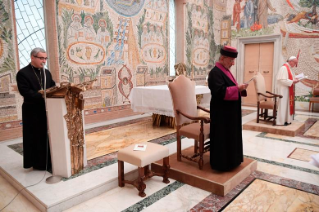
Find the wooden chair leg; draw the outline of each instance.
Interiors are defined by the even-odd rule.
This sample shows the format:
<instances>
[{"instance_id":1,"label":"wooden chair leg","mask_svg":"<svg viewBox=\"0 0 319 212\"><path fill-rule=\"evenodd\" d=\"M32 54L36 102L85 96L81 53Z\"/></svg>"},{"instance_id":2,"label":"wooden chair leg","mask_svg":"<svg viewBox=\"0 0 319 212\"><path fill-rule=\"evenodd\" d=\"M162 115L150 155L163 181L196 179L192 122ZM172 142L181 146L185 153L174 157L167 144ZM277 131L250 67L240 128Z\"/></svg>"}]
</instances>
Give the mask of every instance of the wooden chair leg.
<instances>
[{"instance_id":1,"label":"wooden chair leg","mask_svg":"<svg viewBox=\"0 0 319 212\"><path fill-rule=\"evenodd\" d=\"M139 175L138 180L138 186L139 196L144 197L146 196L145 191L144 193L146 186L146 184L144 182L145 177L144 172L145 174L144 167L138 167L138 171Z\"/></svg>"},{"instance_id":2,"label":"wooden chair leg","mask_svg":"<svg viewBox=\"0 0 319 212\"><path fill-rule=\"evenodd\" d=\"M178 133L177 135L177 160L180 161L181 161L181 137Z\"/></svg>"},{"instance_id":3,"label":"wooden chair leg","mask_svg":"<svg viewBox=\"0 0 319 212\"><path fill-rule=\"evenodd\" d=\"M311 106L311 102L309 102L309 111L310 113Z\"/></svg>"},{"instance_id":4,"label":"wooden chair leg","mask_svg":"<svg viewBox=\"0 0 319 212\"><path fill-rule=\"evenodd\" d=\"M198 151L198 141L194 139L194 153L197 153Z\"/></svg>"},{"instance_id":5,"label":"wooden chair leg","mask_svg":"<svg viewBox=\"0 0 319 212\"><path fill-rule=\"evenodd\" d=\"M118 185L119 187L123 187L125 186L124 177L124 162L119 160L118 161Z\"/></svg>"},{"instance_id":6,"label":"wooden chair leg","mask_svg":"<svg viewBox=\"0 0 319 212\"><path fill-rule=\"evenodd\" d=\"M200 171L201 170L203 169L204 159L203 161L204 147L204 141L203 134L201 139L200 137L199 146L199 156L200 154L199 158L200 157L198 162L199 166Z\"/></svg>"},{"instance_id":7,"label":"wooden chair leg","mask_svg":"<svg viewBox=\"0 0 319 212\"><path fill-rule=\"evenodd\" d=\"M259 103L257 106L257 123L259 123L259 113L260 109L259 108Z\"/></svg>"},{"instance_id":8,"label":"wooden chair leg","mask_svg":"<svg viewBox=\"0 0 319 212\"><path fill-rule=\"evenodd\" d=\"M265 109L264 121L265 119L265 122L268 117L268 109Z\"/></svg>"},{"instance_id":9,"label":"wooden chair leg","mask_svg":"<svg viewBox=\"0 0 319 212\"><path fill-rule=\"evenodd\" d=\"M312 103L312 108L311 112L315 111L314 110L314 103Z\"/></svg>"},{"instance_id":10,"label":"wooden chair leg","mask_svg":"<svg viewBox=\"0 0 319 212\"><path fill-rule=\"evenodd\" d=\"M165 157L164 159L163 157L163 182L165 183L169 183L170 181L168 179L168 175L170 167L169 162L169 157Z\"/></svg>"}]
</instances>

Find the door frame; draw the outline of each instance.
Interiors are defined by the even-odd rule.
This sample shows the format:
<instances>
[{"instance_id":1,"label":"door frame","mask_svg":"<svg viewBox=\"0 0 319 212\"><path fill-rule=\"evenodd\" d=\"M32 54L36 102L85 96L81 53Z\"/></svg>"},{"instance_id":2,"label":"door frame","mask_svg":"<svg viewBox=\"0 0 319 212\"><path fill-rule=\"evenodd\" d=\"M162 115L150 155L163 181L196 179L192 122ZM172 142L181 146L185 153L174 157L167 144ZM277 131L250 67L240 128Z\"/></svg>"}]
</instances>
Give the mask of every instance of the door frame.
<instances>
[{"instance_id":1,"label":"door frame","mask_svg":"<svg viewBox=\"0 0 319 212\"><path fill-rule=\"evenodd\" d=\"M277 35L272 35L258 36L250 37L238 38L237 48L238 50L238 54L236 66L237 71L236 72L236 77L239 83L243 83L244 66L245 50L245 44L264 43L274 42L273 68L272 90L273 91L270 91L275 93L276 85L275 81L277 73L282 65L281 54L282 56L282 38L281 34L275 34Z\"/></svg>"}]
</instances>

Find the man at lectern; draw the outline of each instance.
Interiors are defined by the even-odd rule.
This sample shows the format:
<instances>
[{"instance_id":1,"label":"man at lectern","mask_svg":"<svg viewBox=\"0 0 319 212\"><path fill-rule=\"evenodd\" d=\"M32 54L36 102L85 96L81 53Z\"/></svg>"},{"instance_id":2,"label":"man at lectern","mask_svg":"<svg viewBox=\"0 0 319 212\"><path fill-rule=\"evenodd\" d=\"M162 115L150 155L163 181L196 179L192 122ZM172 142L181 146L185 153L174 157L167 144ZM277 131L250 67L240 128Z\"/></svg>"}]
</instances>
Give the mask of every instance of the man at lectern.
<instances>
[{"instance_id":1,"label":"man at lectern","mask_svg":"<svg viewBox=\"0 0 319 212\"><path fill-rule=\"evenodd\" d=\"M44 66L48 58L45 50L41 48L34 48L31 52L31 63L17 72L16 78L18 89L20 93L24 98L24 101L22 105L23 138L23 168L32 168L39 170L51 170L51 161L47 130L47 121L45 103L43 96L39 91L44 89L45 84L46 89L55 86L55 82L53 81L51 73L46 69L44 78Z\"/></svg>"},{"instance_id":2,"label":"man at lectern","mask_svg":"<svg viewBox=\"0 0 319 212\"><path fill-rule=\"evenodd\" d=\"M218 62L216 62L215 67L210 71L208 79L208 85L211 91L210 116L211 120L210 127L210 164L212 169L222 171L228 171L240 165L243 161L242 130L241 103L241 97L247 95L246 90L249 84L238 84L236 80L230 71L231 66L235 64L235 60L238 54L236 48L229 46L223 46L220 51L221 55Z\"/></svg>"}]
</instances>

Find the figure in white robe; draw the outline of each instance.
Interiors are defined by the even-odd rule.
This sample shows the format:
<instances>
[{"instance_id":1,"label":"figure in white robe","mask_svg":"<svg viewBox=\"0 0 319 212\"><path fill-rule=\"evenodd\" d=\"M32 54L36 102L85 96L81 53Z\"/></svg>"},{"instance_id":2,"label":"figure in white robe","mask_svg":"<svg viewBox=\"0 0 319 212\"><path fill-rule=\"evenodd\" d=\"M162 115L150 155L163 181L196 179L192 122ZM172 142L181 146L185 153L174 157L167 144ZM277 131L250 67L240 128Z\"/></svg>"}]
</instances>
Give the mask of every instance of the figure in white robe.
<instances>
[{"instance_id":1,"label":"figure in white robe","mask_svg":"<svg viewBox=\"0 0 319 212\"><path fill-rule=\"evenodd\" d=\"M148 29L147 25L144 25L143 27L143 31L141 35L141 48L145 47L143 46L149 43L149 36Z\"/></svg>"},{"instance_id":2,"label":"figure in white robe","mask_svg":"<svg viewBox=\"0 0 319 212\"><path fill-rule=\"evenodd\" d=\"M156 40L155 25L150 25L149 28L150 29L149 36L149 42L151 43L155 43L156 41Z\"/></svg>"},{"instance_id":3,"label":"figure in white robe","mask_svg":"<svg viewBox=\"0 0 319 212\"><path fill-rule=\"evenodd\" d=\"M92 17L90 16L86 16L85 19L85 23L83 28L85 40L90 41L94 41L96 38L96 33L93 27L93 23L94 21Z\"/></svg>"},{"instance_id":4,"label":"figure in white robe","mask_svg":"<svg viewBox=\"0 0 319 212\"><path fill-rule=\"evenodd\" d=\"M97 31L96 41L99 43L101 43L103 45L107 45L110 41L110 34L107 28L107 24L105 20L104 19L100 19L99 22L98 21L100 27L99 28Z\"/></svg>"},{"instance_id":5,"label":"figure in white robe","mask_svg":"<svg viewBox=\"0 0 319 212\"><path fill-rule=\"evenodd\" d=\"M292 116L290 112L290 104L294 104L292 100L292 102L290 102L290 98L289 87L294 86L292 85L300 81L294 78L296 77L291 69L297 65L297 59L295 56L291 56L288 60L280 69L277 75L277 91L276 93L283 96L282 98L279 98L278 105L276 124L277 125L286 125L291 124L292 120ZM287 67L289 68L292 75L292 79L289 79L289 71ZM292 98L294 99L294 95Z\"/></svg>"},{"instance_id":6,"label":"figure in white robe","mask_svg":"<svg viewBox=\"0 0 319 212\"><path fill-rule=\"evenodd\" d=\"M156 27L156 43L159 43L157 44L163 45L163 39L161 27L158 25Z\"/></svg>"},{"instance_id":7,"label":"figure in white robe","mask_svg":"<svg viewBox=\"0 0 319 212\"><path fill-rule=\"evenodd\" d=\"M81 36L83 37L83 33L82 29L83 29L81 22L81 18L80 15L76 14L75 13L72 17L72 21L73 20L69 27L67 31L67 38L69 43L71 43L77 41L78 41Z\"/></svg>"},{"instance_id":8,"label":"figure in white robe","mask_svg":"<svg viewBox=\"0 0 319 212\"><path fill-rule=\"evenodd\" d=\"M194 41L193 39L195 46L195 48L198 48L199 46L199 40L200 36L199 38L199 33L197 29L195 29L194 32Z\"/></svg>"},{"instance_id":9,"label":"figure in white robe","mask_svg":"<svg viewBox=\"0 0 319 212\"><path fill-rule=\"evenodd\" d=\"M208 39L208 35L206 32L204 38L203 43L203 47L207 50L209 50L210 45Z\"/></svg>"},{"instance_id":10,"label":"figure in white robe","mask_svg":"<svg viewBox=\"0 0 319 212\"><path fill-rule=\"evenodd\" d=\"M202 18L201 17L202 11L201 10L201 6L199 5L197 5L196 10L195 17L198 19Z\"/></svg>"}]
</instances>

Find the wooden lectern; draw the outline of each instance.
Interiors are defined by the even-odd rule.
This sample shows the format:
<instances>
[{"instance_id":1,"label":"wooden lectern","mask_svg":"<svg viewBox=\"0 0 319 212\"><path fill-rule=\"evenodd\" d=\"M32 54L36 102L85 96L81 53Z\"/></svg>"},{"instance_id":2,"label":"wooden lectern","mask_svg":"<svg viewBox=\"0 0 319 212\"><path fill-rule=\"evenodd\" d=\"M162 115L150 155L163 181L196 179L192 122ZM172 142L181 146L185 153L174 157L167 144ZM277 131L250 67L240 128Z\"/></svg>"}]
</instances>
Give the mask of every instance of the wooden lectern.
<instances>
[{"instance_id":1,"label":"wooden lectern","mask_svg":"<svg viewBox=\"0 0 319 212\"><path fill-rule=\"evenodd\" d=\"M61 83L60 87L55 87L51 88L46 91L47 101L47 113L49 133L52 167L53 175L56 176L69 177L81 171L87 164L85 139L83 111L84 107L84 100L81 92L92 88L93 81L85 82L81 84L73 85L69 83Z\"/></svg>"}]
</instances>

